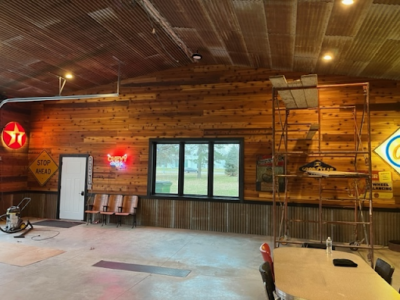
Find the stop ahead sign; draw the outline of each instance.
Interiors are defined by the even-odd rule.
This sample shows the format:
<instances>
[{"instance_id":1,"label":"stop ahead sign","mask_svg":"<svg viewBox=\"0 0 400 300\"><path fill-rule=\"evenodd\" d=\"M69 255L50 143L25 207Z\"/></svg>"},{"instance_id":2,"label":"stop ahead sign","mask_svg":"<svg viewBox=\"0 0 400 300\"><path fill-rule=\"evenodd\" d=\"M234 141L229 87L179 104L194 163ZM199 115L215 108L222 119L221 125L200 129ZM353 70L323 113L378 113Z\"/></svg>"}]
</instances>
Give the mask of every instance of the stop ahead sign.
<instances>
[{"instance_id":1,"label":"stop ahead sign","mask_svg":"<svg viewBox=\"0 0 400 300\"><path fill-rule=\"evenodd\" d=\"M36 158L30 166L29 168L41 186L42 186L55 174L58 169L58 167L54 161L48 153L44 150L43 150L41 154Z\"/></svg>"}]
</instances>

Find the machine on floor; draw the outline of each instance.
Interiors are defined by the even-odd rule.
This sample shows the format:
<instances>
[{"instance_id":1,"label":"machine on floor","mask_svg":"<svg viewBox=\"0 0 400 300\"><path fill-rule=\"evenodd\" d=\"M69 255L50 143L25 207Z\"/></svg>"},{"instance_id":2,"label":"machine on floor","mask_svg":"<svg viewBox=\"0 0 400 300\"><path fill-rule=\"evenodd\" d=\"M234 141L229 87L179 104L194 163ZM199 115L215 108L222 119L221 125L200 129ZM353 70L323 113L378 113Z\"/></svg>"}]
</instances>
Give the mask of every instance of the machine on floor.
<instances>
[{"instance_id":1,"label":"machine on floor","mask_svg":"<svg viewBox=\"0 0 400 300\"><path fill-rule=\"evenodd\" d=\"M5 219L5 224L4 228L2 223L0 226L0 231L7 233L14 233L19 232L23 230L28 229L24 234L30 231L33 227L29 220L25 222L20 218L21 213L29 203L32 199L26 197L16 206L12 206L8 208L6 213L0 216L1 224ZM24 237L21 235L17 237ZM24 206L21 208L22 204Z\"/></svg>"}]
</instances>

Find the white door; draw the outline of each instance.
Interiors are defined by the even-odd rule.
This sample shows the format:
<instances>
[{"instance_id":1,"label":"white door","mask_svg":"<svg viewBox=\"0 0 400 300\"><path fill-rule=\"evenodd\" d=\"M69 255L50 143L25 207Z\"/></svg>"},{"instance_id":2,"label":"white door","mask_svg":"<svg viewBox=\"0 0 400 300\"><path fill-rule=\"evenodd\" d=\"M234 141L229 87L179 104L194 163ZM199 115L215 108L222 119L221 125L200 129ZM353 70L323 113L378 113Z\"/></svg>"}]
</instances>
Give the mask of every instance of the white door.
<instances>
[{"instance_id":1,"label":"white door","mask_svg":"<svg viewBox=\"0 0 400 300\"><path fill-rule=\"evenodd\" d=\"M86 173L87 157L62 157L62 171L61 176L60 199L60 206L59 217L60 219L79 220L84 220L85 183Z\"/></svg>"}]
</instances>

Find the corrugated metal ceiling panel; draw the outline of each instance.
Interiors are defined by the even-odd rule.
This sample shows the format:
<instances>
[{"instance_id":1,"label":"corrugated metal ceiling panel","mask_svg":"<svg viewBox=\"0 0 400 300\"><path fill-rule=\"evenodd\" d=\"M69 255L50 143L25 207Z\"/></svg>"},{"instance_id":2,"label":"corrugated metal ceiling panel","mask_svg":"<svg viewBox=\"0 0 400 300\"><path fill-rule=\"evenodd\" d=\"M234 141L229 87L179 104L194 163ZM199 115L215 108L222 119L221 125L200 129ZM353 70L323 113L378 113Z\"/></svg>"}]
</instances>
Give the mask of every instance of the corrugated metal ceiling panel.
<instances>
[{"instance_id":1,"label":"corrugated metal ceiling panel","mask_svg":"<svg viewBox=\"0 0 400 300\"><path fill-rule=\"evenodd\" d=\"M350 60L367 62L372 59L383 45L386 39L390 36L392 31L399 29L400 15L399 16L400 6L395 8L387 5L372 5L371 8L367 12L363 23L354 39L354 41L348 52L344 54L344 58Z\"/></svg>"},{"instance_id":2,"label":"corrugated metal ceiling panel","mask_svg":"<svg viewBox=\"0 0 400 300\"><path fill-rule=\"evenodd\" d=\"M268 1L265 5L265 15L266 15L271 56L271 66L273 69L290 70L293 68L295 38L296 26L297 2L293 0L289 1Z\"/></svg>"},{"instance_id":3,"label":"corrugated metal ceiling panel","mask_svg":"<svg viewBox=\"0 0 400 300\"><path fill-rule=\"evenodd\" d=\"M380 77L385 76L386 73L390 73L393 67L397 68L400 63L400 40L387 40L373 58L363 71L362 74L368 77Z\"/></svg>"},{"instance_id":4,"label":"corrugated metal ceiling panel","mask_svg":"<svg viewBox=\"0 0 400 300\"><path fill-rule=\"evenodd\" d=\"M338 36L325 36L321 49L321 54L330 53L335 57L335 62L333 63L330 61L326 61L321 58L322 54L317 60L316 73L321 74L342 74L343 70L348 71L346 63L346 60L342 59L343 55L341 54L346 53L351 45L353 39L352 37Z\"/></svg>"},{"instance_id":5,"label":"corrugated metal ceiling panel","mask_svg":"<svg viewBox=\"0 0 400 300\"><path fill-rule=\"evenodd\" d=\"M295 49L295 57L315 57L319 55L325 32L333 5L333 2L321 1L299 1L297 8L296 36Z\"/></svg>"},{"instance_id":6,"label":"corrugated metal ceiling panel","mask_svg":"<svg viewBox=\"0 0 400 300\"><path fill-rule=\"evenodd\" d=\"M264 66L268 68L271 66L271 62L270 46L268 36L266 17L264 13L264 6L262 1L234 1L234 6L238 21L245 40L247 50L250 54L251 64L254 67Z\"/></svg>"},{"instance_id":7,"label":"corrugated metal ceiling panel","mask_svg":"<svg viewBox=\"0 0 400 300\"><path fill-rule=\"evenodd\" d=\"M352 37L356 35L361 25L364 20L365 14L372 4L372 0L365 0L360 2L356 5L347 6L342 4L341 1L335 1L331 15L329 21L326 32L326 36L350 36Z\"/></svg>"},{"instance_id":8,"label":"corrugated metal ceiling panel","mask_svg":"<svg viewBox=\"0 0 400 300\"><path fill-rule=\"evenodd\" d=\"M205 65L218 64L291 70L307 73L339 74L353 76L400 79L400 54L397 50L400 37L400 2L396 0L371 0L355 1L355 5L346 7L338 0L135 0L88 0L82 1L60 0L44 0L36 1L15 0L0 2L0 91L12 96L54 95L58 87L58 76L72 70L75 74L75 79L66 85L64 91L68 93L117 81L118 60L124 62L121 66L122 79L187 65L192 62L190 55L198 50L204 57L199 63ZM334 54L332 62L324 62L320 60L324 53Z\"/></svg>"}]
</instances>

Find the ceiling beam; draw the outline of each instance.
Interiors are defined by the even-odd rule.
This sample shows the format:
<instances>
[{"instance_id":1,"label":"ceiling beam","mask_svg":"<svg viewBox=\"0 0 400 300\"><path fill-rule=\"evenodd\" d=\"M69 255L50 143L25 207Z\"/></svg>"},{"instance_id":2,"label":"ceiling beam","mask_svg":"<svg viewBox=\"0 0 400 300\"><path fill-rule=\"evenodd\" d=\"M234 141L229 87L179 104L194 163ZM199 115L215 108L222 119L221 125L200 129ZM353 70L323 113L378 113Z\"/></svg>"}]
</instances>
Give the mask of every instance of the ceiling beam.
<instances>
[{"instance_id":1,"label":"ceiling beam","mask_svg":"<svg viewBox=\"0 0 400 300\"><path fill-rule=\"evenodd\" d=\"M194 61L192 57L193 52L189 49L186 45L178 36L174 31L171 25L167 22L165 18L163 18L159 12L153 5L150 0L135 0L164 30L177 45L187 56L191 61Z\"/></svg>"}]
</instances>

